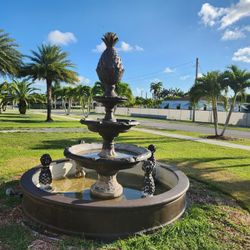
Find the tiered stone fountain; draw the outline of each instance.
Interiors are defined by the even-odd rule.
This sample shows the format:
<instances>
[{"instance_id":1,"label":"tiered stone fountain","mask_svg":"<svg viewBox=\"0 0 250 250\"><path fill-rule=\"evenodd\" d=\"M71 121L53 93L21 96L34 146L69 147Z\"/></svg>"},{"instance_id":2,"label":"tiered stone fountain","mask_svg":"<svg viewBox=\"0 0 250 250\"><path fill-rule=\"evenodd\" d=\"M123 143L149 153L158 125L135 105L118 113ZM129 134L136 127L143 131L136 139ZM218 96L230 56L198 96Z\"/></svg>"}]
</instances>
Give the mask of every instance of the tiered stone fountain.
<instances>
[{"instance_id":1,"label":"tiered stone fountain","mask_svg":"<svg viewBox=\"0 0 250 250\"><path fill-rule=\"evenodd\" d=\"M99 198L104 199L115 198L121 196L123 192L122 186L117 182L116 177L119 170L130 168L134 167L151 156L150 151L144 148L132 145L122 144L114 145L114 138L120 134L118 133L126 132L132 127L140 123L133 120L117 119L113 116L114 108L117 104L127 101L126 98L118 96L115 91L115 85L120 81L124 71L121 62L121 60L116 51L114 46L118 39L115 33L106 33L103 40L107 47L100 59L96 70L100 80L105 85L105 92L104 96L97 96L93 98L104 105L106 113L104 119L96 121L92 120L81 120L81 124L86 124L91 131L99 133L103 139L103 144L92 144L78 145L65 149L65 156L76 161L81 166L96 170L98 174L98 180L91 188L91 194Z\"/></svg>"},{"instance_id":2,"label":"tiered stone fountain","mask_svg":"<svg viewBox=\"0 0 250 250\"><path fill-rule=\"evenodd\" d=\"M116 84L120 81L124 70L114 46L118 39L115 33L108 32L102 38L107 47L100 58L97 68L97 73L101 82L105 87L104 96L96 96L95 100L103 104L105 108L105 117L100 120L81 120L81 123L87 125L90 131L99 133L103 139L103 143L86 143L74 145L65 149L64 155L68 158L51 162L50 156L41 157L42 164L24 173L21 179L21 185L23 189L23 210L29 218L46 228L65 233L82 235L103 240L110 240L131 235L138 233L151 231L171 222L181 216L185 209L186 203L186 194L189 184L187 177L181 172L173 167L156 163L155 178L156 186L153 182L152 172L155 167L155 161L153 156L152 145L148 149L129 144L115 144L113 139L121 133L127 132L132 127L140 123L134 120L116 119L113 113L116 105L127 100L123 97L117 96L115 89ZM80 183L77 191L73 190L71 185L68 186L64 183ZM143 188L143 175L145 184ZM144 190L143 195L139 194ZM83 175L79 174L83 170Z\"/></svg>"}]
</instances>

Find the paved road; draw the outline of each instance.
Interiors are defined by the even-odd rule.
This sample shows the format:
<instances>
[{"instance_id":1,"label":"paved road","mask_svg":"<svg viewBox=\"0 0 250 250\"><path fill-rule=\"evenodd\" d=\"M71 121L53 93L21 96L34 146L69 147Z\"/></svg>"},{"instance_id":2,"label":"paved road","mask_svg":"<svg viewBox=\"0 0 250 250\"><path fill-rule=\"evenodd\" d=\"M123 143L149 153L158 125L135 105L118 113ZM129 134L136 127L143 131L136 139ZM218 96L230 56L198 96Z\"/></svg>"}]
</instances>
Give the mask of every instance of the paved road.
<instances>
[{"instance_id":1,"label":"paved road","mask_svg":"<svg viewBox=\"0 0 250 250\"><path fill-rule=\"evenodd\" d=\"M140 120L140 124L143 126L150 128L164 129L171 130L177 130L193 132L204 134L209 134L213 135L214 133L214 128L210 127L205 124L190 124L180 123L172 121L154 121L153 119L149 119L147 120ZM246 138L250 139L250 130L248 131L227 129L225 133L226 136L230 136L240 138Z\"/></svg>"},{"instance_id":2,"label":"paved road","mask_svg":"<svg viewBox=\"0 0 250 250\"><path fill-rule=\"evenodd\" d=\"M152 119L142 119L138 118L138 120L139 120L141 125L150 128L164 129L171 130L176 130L194 132L204 134L208 134L213 135L214 133L214 128L205 124L201 124L197 123L193 124L181 123L183 122L168 121ZM250 139L250 130L248 131L227 129L224 135L239 138L245 138ZM64 110L54 110L53 113L58 114L64 114ZM102 113L101 115L93 115L91 116L95 119L98 117L103 117ZM75 113L73 110L72 114L75 115L79 115L79 113ZM130 119L137 119L136 117L131 118L130 116Z\"/></svg>"},{"instance_id":3,"label":"paved road","mask_svg":"<svg viewBox=\"0 0 250 250\"><path fill-rule=\"evenodd\" d=\"M168 133L164 131L155 130L151 129L139 128L133 128L133 130L147 133L152 134L164 136L174 138L188 140L209 144L225 147L241 149L250 151L250 146L241 145L217 140L207 139L198 138L190 136L177 134ZM55 114L54 112L54 117L62 117L66 119L73 120L79 120L79 118L72 117L66 116L61 115L63 114ZM94 115L96 116L92 117L96 119L98 116Z\"/></svg>"}]
</instances>

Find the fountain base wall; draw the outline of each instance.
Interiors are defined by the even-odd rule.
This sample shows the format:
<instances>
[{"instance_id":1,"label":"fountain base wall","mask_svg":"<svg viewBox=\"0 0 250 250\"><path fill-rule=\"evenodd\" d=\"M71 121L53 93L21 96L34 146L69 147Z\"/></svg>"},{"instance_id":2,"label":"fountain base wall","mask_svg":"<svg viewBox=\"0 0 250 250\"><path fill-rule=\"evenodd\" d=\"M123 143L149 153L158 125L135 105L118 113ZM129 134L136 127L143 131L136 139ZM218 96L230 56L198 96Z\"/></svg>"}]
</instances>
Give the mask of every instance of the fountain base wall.
<instances>
[{"instance_id":1,"label":"fountain base wall","mask_svg":"<svg viewBox=\"0 0 250 250\"><path fill-rule=\"evenodd\" d=\"M102 240L113 240L119 238L124 238L136 234L144 232L150 232L170 223L180 217L184 212L186 205L186 192L189 186L189 182L186 176L180 171L170 166L161 163L157 165L156 178L163 183L170 186L170 190L161 194L146 198L133 200L122 200L114 202L113 200L85 201L80 199L67 197L57 194L49 193L40 189L35 185L40 166L27 171L21 178L21 184L23 191L23 199L22 203L23 210L27 217L48 229L61 233L77 235ZM70 163L66 161L59 163L62 166L67 163L68 173L73 174L76 168L73 163L70 171ZM125 172L143 175L141 168L135 168L123 171ZM54 165L58 172L52 170L59 178L60 174L59 169L62 169L61 173L65 173L65 169L57 164Z\"/></svg>"}]
</instances>

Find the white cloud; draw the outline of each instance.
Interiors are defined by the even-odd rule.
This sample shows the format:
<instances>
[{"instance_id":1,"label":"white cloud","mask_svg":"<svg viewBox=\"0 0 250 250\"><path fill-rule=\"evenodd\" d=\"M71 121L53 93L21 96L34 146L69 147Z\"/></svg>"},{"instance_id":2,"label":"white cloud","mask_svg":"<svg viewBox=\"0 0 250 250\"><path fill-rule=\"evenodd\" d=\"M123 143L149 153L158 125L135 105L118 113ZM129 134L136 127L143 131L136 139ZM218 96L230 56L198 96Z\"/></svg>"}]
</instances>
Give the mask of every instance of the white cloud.
<instances>
[{"instance_id":1,"label":"white cloud","mask_svg":"<svg viewBox=\"0 0 250 250\"><path fill-rule=\"evenodd\" d=\"M123 41L120 43L120 47L117 48L118 51L128 52L137 51L144 51L144 49L138 45L133 46L128 43L127 43ZM102 43L96 46L96 48L92 50L93 52L102 53L106 48L106 46L104 42L102 42Z\"/></svg>"},{"instance_id":2,"label":"white cloud","mask_svg":"<svg viewBox=\"0 0 250 250\"><path fill-rule=\"evenodd\" d=\"M143 51L145 50L141 47L137 45L135 45L134 49L137 51Z\"/></svg>"},{"instance_id":3,"label":"white cloud","mask_svg":"<svg viewBox=\"0 0 250 250\"><path fill-rule=\"evenodd\" d=\"M170 67L166 67L163 72L167 74L171 73L175 71L175 69L171 69Z\"/></svg>"},{"instance_id":4,"label":"white cloud","mask_svg":"<svg viewBox=\"0 0 250 250\"><path fill-rule=\"evenodd\" d=\"M240 0L237 4L233 4L229 7L225 8L215 7L208 3L203 4L199 13L198 14L201 18L202 21L205 26L210 26L219 25L219 29L224 29L232 25L241 19L245 17L250 16L250 0Z\"/></svg>"},{"instance_id":5,"label":"white cloud","mask_svg":"<svg viewBox=\"0 0 250 250\"><path fill-rule=\"evenodd\" d=\"M250 16L250 0L240 0L237 4L233 5L229 8L227 8L227 12L226 15L223 16L220 22L221 24L221 28L224 28L229 26L236 22L245 17Z\"/></svg>"},{"instance_id":6,"label":"white cloud","mask_svg":"<svg viewBox=\"0 0 250 250\"><path fill-rule=\"evenodd\" d=\"M122 40L120 48L117 49L125 52L132 51L133 49L133 47L129 44L123 41Z\"/></svg>"},{"instance_id":7,"label":"white cloud","mask_svg":"<svg viewBox=\"0 0 250 250\"><path fill-rule=\"evenodd\" d=\"M106 46L104 42L100 43L102 44L96 45L96 48L92 50L93 52L102 53L106 48Z\"/></svg>"},{"instance_id":8,"label":"white cloud","mask_svg":"<svg viewBox=\"0 0 250 250\"><path fill-rule=\"evenodd\" d=\"M192 76L188 75L183 75L185 76L180 76L180 80L186 80L190 78Z\"/></svg>"},{"instance_id":9,"label":"white cloud","mask_svg":"<svg viewBox=\"0 0 250 250\"><path fill-rule=\"evenodd\" d=\"M249 47L241 48L236 51L233 55L232 60L234 61L238 61L243 62L250 63L250 45Z\"/></svg>"},{"instance_id":10,"label":"white cloud","mask_svg":"<svg viewBox=\"0 0 250 250\"><path fill-rule=\"evenodd\" d=\"M202 73L198 73L197 77L199 78L203 76Z\"/></svg>"},{"instance_id":11,"label":"white cloud","mask_svg":"<svg viewBox=\"0 0 250 250\"><path fill-rule=\"evenodd\" d=\"M224 32L222 38L220 39L224 41L231 40L237 40L243 38L247 37L246 36L242 30L236 29L234 30L227 30Z\"/></svg>"},{"instance_id":12,"label":"white cloud","mask_svg":"<svg viewBox=\"0 0 250 250\"><path fill-rule=\"evenodd\" d=\"M79 77L80 84L88 85L90 83L90 79L87 78L83 76L79 76L78 79Z\"/></svg>"},{"instance_id":13,"label":"white cloud","mask_svg":"<svg viewBox=\"0 0 250 250\"><path fill-rule=\"evenodd\" d=\"M226 10L225 8L218 8L213 6L208 3L204 3L206 4L203 4L199 13L198 14L201 18L201 19L205 26L214 26L218 21L221 16L225 14Z\"/></svg>"},{"instance_id":14,"label":"white cloud","mask_svg":"<svg viewBox=\"0 0 250 250\"><path fill-rule=\"evenodd\" d=\"M128 43L127 43L123 41L122 40L120 47L116 49L119 51L127 52L136 51L143 51L145 50L141 47L137 45L133 46Z\"/></svg>"},{"instance_id":15,"label":"white cloud","mask_svg":"<svg viewBox=\"0 0 250 250\"><path fill-rule=\"evenodd\" d=\"M51 31L48 35L48 40L51 44L60 45L68 45L69 43L73 43L77 41L77 40L73 33L69 32L62 32L58 30L53 30L55 31Z\"/></svg>"}]
</instances>

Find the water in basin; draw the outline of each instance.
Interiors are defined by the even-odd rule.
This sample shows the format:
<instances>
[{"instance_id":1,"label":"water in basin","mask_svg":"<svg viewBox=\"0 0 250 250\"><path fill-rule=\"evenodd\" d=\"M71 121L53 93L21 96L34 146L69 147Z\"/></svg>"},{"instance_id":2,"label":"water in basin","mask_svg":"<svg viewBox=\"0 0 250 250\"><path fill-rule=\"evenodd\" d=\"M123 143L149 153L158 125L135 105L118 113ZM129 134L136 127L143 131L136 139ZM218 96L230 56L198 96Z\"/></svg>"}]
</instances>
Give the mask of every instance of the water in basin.
<instances>
[{"instance_id":1,"label":"water in basin","mask_svg":"<svg viewBox=\"0 0 250 250\"><path fill-rule=\"evenodd\" d=\"M80 199L88 201L93 200L99 200L96 198L92 197L90 193L90 189L91 185L95 183L97 177L95 173L92 173L82 178L68 178L53 180L52 185L52 192L68 197ZM141 192L143 188L143 177L133 174L124 173L120 173L118 177L118 181L123 187L123 194L121 197L114 199L113 198L114 202L123 199L127 200L140 199L141 197ZM170 189L161 183L157 182L156 187L155 195L165 192Z\"/></svg>"},{"instance_id":2,"label":"water in basin","mask_svg":"<svg viewBox=\"0 0 250 250\"><path fill-rule=\"evenodd\" d=\"M86 151L82 151L77 154L85 157L92 158L96 160L102 158L99 155L100 152L95 151L86 153ZM116 151L116 155L113 157L110 158L120 159L123 158L127 158L135 156L137 156L131 152L120 151Z\"/></svg>"}]
</instances>

